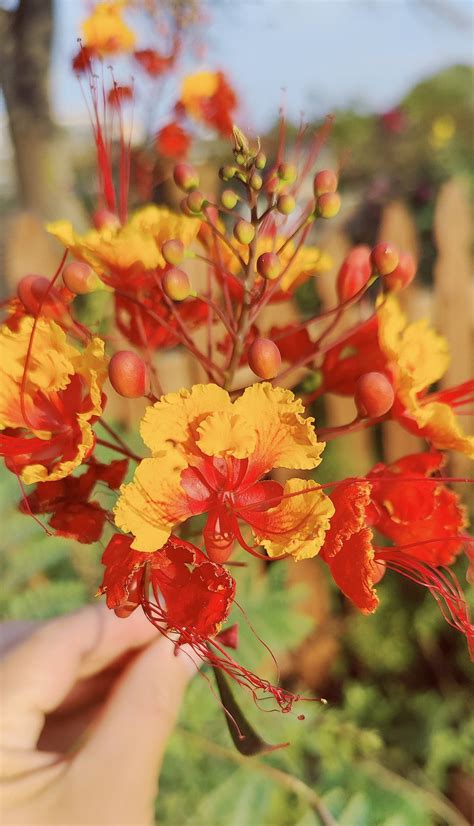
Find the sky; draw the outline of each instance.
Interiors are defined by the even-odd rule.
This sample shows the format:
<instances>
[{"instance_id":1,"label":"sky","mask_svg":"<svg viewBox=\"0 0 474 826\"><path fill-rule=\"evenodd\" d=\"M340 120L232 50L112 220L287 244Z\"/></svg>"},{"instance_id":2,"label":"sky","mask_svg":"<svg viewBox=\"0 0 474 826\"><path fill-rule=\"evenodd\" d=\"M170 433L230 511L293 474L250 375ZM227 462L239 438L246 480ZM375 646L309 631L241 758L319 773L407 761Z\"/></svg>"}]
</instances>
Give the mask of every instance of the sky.
<instances>
[{"instance_id":1,"label":"sky","mask_svg":"<svg viewBox=\"0 0 474 826\"><path fill-rule=\"evenodd\" d=\"M303 111L307 118L323 115L338 108L354 105L364 111L383 111L395 105L414 84L445 67L458 63L473 63L474 4L460 0L450 0L453 11L465 19L458 27L428 8L430 3L443 5L442 0L212 0L210 7L211 23L206 27L207 57L204 61L190 55L185 68L221 68L227 72L244 102L243 124L262 130L273 122L283 101L288 114L296 120ZM75 49L80 23L88 6L84 0L56 0L56 33L53 64L53 96L57 112L64 119L79 119L84 107L77 84L70 71L70 56ZM143 45L151 45L144 31Z\"/></svg>"}]
</instances>

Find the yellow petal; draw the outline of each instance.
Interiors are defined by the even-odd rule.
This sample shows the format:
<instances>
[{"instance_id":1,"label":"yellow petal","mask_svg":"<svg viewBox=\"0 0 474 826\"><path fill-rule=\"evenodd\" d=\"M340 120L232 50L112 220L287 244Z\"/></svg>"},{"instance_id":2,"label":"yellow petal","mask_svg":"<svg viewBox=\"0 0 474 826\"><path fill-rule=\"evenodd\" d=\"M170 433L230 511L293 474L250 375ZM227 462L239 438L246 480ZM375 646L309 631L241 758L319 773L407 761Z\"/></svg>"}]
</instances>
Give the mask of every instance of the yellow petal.
<instances>
[{"instance_id":1,"label":"yellow petal","mask_svg":"<svg viewBox=\"0 0 474 826\"><path fill-rule=\"evenodd\" d=\"M201 100L204 98L210 98L217 92L219 83L218 73L213 72L203 71L186 76L183 80L181 90L180 101L187 111L188 115L194 116L197 120L201 119Z\"/></svg>"},{"instance_id":2,"label":"yellow petal","mask_svg":"<svg viewBox=\"0 0 474 826\"><path fill-rule=\"evenodd\" d=\"M39 319L36 326L27 369L22 401L22 382L25 364L33 327L33 318L26 317L21 320L18 331L12 331L4 326L0 329L0 430L6 427L28 428L32 434L46 441L55 434L36 427L35 423L43 425L37 414L35 400L38 390L48 397L66 389L74 375L80 375L90 396L90 404L75 415L82 435L75 447L75 454L64 461L58 461L49 472L42 464L31 464L24 468L21 475L26 484L63 478L71 473L91 451L95 440L89 420L102 413L102 387L107 374L107 359L104 353L104 342L96 337L81 351L68 343L65 332L55 322L45 319Z\"/></svg>"},{"instance_id":3,"label":"yellow petal","mask_svg":"<svg viewBox=\"0 0 474 826\"><path fill-rule=\"evenodd\" d=\"M422 435L430 442L433 447L443 450L456 450L474 460L474 436L467 435L463 432L458 419L452 408L444 402L430 402L423 405L417 402L408 408L410 414L422 431Z\"/></svg>"},{"instance_id":4,"label":"yellow petal","mask_svg":"<svg viewBox=\"0 0 474 826\"><path fill-rule=\"evenodd\" d=\"M202 422L198 428L199 437L198 442L199 448L209 456L231 456L241 459L251 456L256 445L256 434L250 430L247 421L230 409L211 414Z\"/></svg>"},{"instance_id":5,"label":"yellow petal","mask_svg":"<svg viewBox=\"0 0 474 826\"><path fill-rule=\"evenodd\" d=\"M134 33L121 18L121 12L124 6L124 2L103 2L97 4L92 13L82 24L82 30L85 46L95 49L102 54L113 54L119 52L129 52L134 49L136 40Z\"/></svg>"},{"instance_id":6,"label":"yellow petal","mask_svg":"<svg viewBox=\"0 0 474 826\"><path fill-rule=\"evenodd\" d=\"M321 462L320 456L326 444L318 442L313 425L314 419L303 417L304 410L301 400L297 399L291 391L264 382L255 384L245 390L243 394L234 404L234 411L248 423L249 431L256 433L256 444L252 454L252 463L261 466L261 476L276 467L284 467L294 469L313 469Z\"/></svg>"},{"instance_id":7,"label":"yellow petal","mask_svg":"<svg viewBox=\"0 0 474 826\"><path fill-rule=\"evenodd\" d=\"M47 224L47 230L67 247L75 257L85 261L100 275L106 275L111 271L125 271L138 264L146 270L164 266L165 262L161 253L161 247L164 241L170 238L177 238L187 247L193 242L199 229L199 221L175 214L166 208L148 204L135 212L124 226L116 228L105 227L100 230L91 229L83 235L75 233L69 221L59 221Z\"/></svg>"},{"instance_id":8,"label":"yellow petal","mask_svg":"<svg viewBox=\"0 0 474 826\"><path fill-rule=\"evenodd\" d=\"M154 552L165 544L175 524L184 520L190 515L185 494L180 484L180 477L186 463L178 451L170 449L166 455L159 458L144 459L138 466L132 482L122 486L120 496L114 510L116 524L119 528L134 535L133 549L145 552Z\"/></svg>"},{"instance_id":9,"label":"yellow petal","mask_svg":"<svg viewBox=\"0 0 474 826\"><path fill-rule=\"evenodd\" d=\"M389 295L379 302L377 312L379 323L379 342L382 350L394 369L397 394L405 404L408 396L412 397L441 378L449 365L449 351L447 341L430 328L426 319L409 324L395 296Z\"/></svg>"},{"instance_id":10,"label":"yellow petal","mask_svg":"<svg viewBox=\"0 0 474 826\"><path fill-rule=\"evenodd\" d=\"M200 384L194 386L191 391L184 389L176 393L170 393L164 396L151 407L147 409L141 424L140 431L145 444L149 447L154 456L163 455L171 446L176 446L185 453L196 454L196 443L199 438L198 427L206 417L215 412L231 409L230 397L226 391L214 384Z\"/></svg>"},{"instance_id":11,"label":"yellow petal","mask_svg":"<svg viewBox=\"0 0 474 826\"><path fill-rule=\"evenodd\" d=\"M318 554L324 542L326 532L330 525L330 519L334 513L334 506L329 497L313 482L295 478L287 481L284 487L284 495L304 491L299 495L283 498L279 505L267 512L267 522L264 536L256 535L256 539L267 551L271 558L285 553L293 556L296 561L312 557Z\"/></svg>"}]
</instances>

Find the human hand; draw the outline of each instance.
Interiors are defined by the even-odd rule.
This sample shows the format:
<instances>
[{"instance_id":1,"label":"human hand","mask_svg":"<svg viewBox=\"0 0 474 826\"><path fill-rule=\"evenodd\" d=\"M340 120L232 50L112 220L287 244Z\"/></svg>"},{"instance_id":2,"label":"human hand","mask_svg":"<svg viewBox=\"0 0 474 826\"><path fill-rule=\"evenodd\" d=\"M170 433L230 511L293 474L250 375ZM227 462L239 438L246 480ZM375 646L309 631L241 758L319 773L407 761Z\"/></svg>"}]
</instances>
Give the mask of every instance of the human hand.
<instances>
[{"instance_id":1,"label":"human hand","mask_svg":"<svg viewBox=\"0 0 474 826\"><path fill-rule=\"evenodd\" d=\"M7 649L0 671L2 701L0 778L2 787L2 826L18 824L25 826L109 826L147 826L152 823L158 775L168 738L173 728L186 685L197 668L183 650L175 657L173 646L138 612L125 620L119 619L102 605L95 605L46 623L30 624L8 623L1 628L3 650Z\"/></svg>"}]
</instances>

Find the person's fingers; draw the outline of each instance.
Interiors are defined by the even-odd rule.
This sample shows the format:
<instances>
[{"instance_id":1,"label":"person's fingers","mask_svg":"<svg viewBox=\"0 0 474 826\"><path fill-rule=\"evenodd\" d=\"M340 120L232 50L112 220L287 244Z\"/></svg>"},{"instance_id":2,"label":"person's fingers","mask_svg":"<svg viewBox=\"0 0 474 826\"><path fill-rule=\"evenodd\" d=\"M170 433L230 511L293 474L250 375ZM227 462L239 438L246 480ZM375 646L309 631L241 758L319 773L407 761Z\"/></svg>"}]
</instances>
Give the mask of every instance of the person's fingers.
<instances>
[{"instance_id":1,"label":"person's fingers","mask_svg":"<svg viewBox=\"0 0 474 826\"><path fill-rule=\"evenodd\" d=\"M6 656L0 666L0 681L2 695L1 740L3 746L11 748L34 748L43 725L45 714L58 707L79 679L91 676L104 668L127 650L139 648L148 643L156 636L156 630L141 614L133 615L125 620L119 619L103 605L96 604L70 615L52 621L43 625Z\"/></svg>"},{"instance_id":2,"label":"person's fingers","mask_svg":"<svg viewBox=\"0 0 474 826\"><path fill-rule=\"evenodd\" d=\"M197 668L188 649L181 650L176 657L173 644L163 637L141 652L119 679L107 703L83 747L73 760L70 770L87 788L89 778L95 789L96 817L101 806L107 808L113 799L116 809L124 814L124 823L142 823L137 811L128 811L127 806L141 804L148 813L156 793L157 777L168 738L174 726L186 685ZM97 775L101 775L101 783L97 784Z\"/></svg>"},{"instance_id":3,"label":"person's fingers","mask_svg":"<svg viewBox=\"0 0 474 826\"><path fill-rule=\"evenodd\" d=\"M30 636L36 629L42 625L41 621L33 620L26 620L24 621L8 621L1 624L0 629L0 658L3 658L10 650L18 645Z\"/></svg>"}]
</instances>

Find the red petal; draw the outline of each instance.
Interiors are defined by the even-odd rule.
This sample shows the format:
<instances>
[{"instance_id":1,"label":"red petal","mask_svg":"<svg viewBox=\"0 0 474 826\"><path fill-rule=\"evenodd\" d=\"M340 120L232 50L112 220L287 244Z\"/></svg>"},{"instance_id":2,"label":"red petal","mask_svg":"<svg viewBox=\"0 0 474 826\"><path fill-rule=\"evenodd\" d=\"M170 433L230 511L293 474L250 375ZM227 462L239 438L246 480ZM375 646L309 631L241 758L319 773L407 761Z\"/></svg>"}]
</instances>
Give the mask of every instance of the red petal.
<instances>
[{"instance_id":1,"label":"red petal","mask_svg":"<svg viewBox=\"0 0 474 826\"><path fill-rule=\"evenodd\" d=\"M372 543L372 531L366 528L361 530L345 540L339 552L334 556L325 558L335 582L343 593L364 613L372 613L378 607L378 599L372 585L377 580L379 573L374 560L374 553Z\"/></svg>"}]
</instances>

